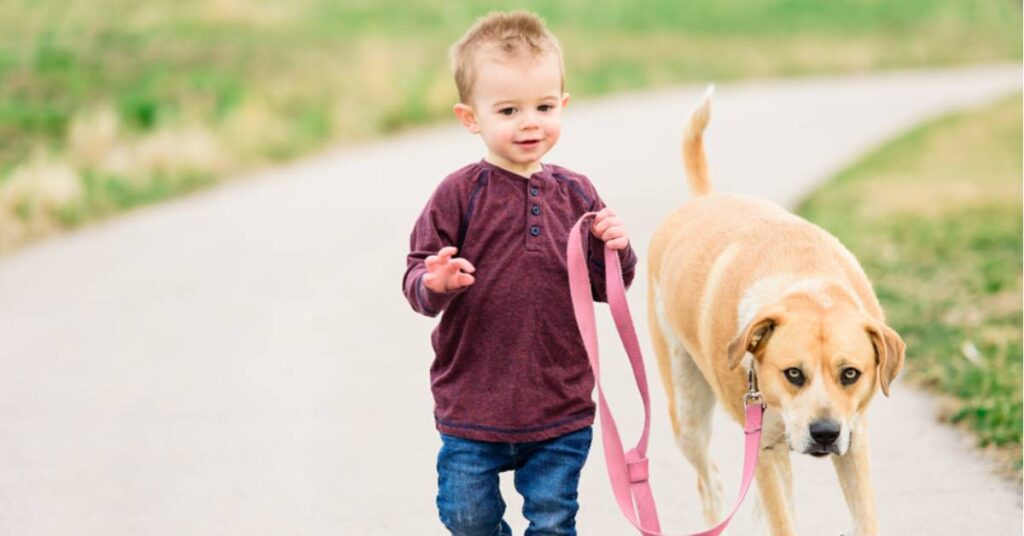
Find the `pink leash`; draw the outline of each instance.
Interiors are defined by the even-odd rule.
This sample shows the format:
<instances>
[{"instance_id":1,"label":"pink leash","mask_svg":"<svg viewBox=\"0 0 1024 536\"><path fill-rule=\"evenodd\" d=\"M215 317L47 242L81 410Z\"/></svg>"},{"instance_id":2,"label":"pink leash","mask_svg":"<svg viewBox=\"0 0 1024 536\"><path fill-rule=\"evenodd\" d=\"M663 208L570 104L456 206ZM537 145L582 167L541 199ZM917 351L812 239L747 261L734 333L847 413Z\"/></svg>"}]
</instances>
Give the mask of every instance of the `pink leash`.
<instances>
[{"instance_id":1,"label":"pink leash","mask_svg":"<svg viewBox=\"0 0 1024 536\"><path fill-rule=\"evenodd\" d=\"M614 419L606 401L601 386L596 327L589 275L583 253L581 231L583 221L594 219L595 213L586 213L574 226L570 234L567 247L567 256L571 295L578 325L597 384L602 438L607 468L617 502L624 515L645 536L662 536L655 505L648 478L648 459L646 454L650 429L650 403L645 371L640 349L626 299L620 264L617 252L605 247L605 260L607 296L612 315L626 351L643 401L645 415L643 431L636 446L625 453ZM723 532L744 499L754 477L759 449L764 405L756 386L756 379L751 371L750 389L744 397L745 413L745 451L743 475L739 496L730 514L714 528L691 536L714 536Z\"/></svg>"}]
</instances>

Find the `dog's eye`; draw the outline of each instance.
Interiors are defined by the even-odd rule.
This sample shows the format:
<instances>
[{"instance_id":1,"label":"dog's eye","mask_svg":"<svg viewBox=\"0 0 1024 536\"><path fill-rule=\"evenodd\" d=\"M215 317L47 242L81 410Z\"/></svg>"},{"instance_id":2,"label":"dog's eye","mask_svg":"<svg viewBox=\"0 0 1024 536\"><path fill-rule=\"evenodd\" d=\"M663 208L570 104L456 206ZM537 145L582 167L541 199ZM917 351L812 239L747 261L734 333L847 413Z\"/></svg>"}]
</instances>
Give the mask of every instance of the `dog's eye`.
<instances>
[{"instance_id":1,"label":"dog's eye","mask_svg":"<svg viewBox=\"0 0 1024 536\"><path fill-rule=\"evenodd\" d=\"M798 386L802 386L805 381L804 375L800 369L795 367L791 367L793 368L786 369L784 373L788 381L794 385Z\"/></svg>"},{"instance_id":2,"label":"dog's eye","mask_svg":"<svg viewBox=\"0 0 1024 536\"><path fill-rule=\"evenodd\" d=\"M856 382L859 378L861 373L857 369L851 368L847 368L842 371L841 378L841 382L845 385L850 385Z\"/></svg>"}]
</instances>

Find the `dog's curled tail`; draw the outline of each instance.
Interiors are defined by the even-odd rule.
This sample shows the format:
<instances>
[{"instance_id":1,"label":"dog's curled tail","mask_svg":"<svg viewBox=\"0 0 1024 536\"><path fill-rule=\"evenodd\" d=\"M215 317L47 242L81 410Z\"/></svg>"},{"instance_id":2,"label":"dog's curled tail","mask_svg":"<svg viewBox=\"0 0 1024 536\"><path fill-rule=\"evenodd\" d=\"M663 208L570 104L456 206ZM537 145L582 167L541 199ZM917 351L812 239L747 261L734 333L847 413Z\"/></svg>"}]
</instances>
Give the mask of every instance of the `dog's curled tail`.
<instances>
[{"instance_id":1,"label":"dog's curled tail","mask_svg":"<svg viewBox=\"0 0 1024 536\"><path fill-rule=\"evenodd\" d=\"M706 159L703 144L703 133L709 121L711 98L714 92L714 85L710 84L706 91L700 104L691 112L684 130L682 145L683 160L687 178L692 195L699 196L710 194L712 190L708 176Z\"/></svg>"}]
</instances>

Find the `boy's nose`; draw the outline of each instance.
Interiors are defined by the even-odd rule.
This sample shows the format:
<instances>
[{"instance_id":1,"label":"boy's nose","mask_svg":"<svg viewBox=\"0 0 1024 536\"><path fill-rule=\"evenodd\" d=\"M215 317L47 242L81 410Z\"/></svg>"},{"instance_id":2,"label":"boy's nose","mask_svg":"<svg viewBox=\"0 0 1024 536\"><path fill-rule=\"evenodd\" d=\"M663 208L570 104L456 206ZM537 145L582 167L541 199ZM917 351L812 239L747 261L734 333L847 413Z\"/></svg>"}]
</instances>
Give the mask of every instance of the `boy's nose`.
<instances>
[{"instance_id":1,"label":"boy's nose","mask_svg":"<svg viewBox=\"0 0 1024 536\"><path fill-rule=\"evenodd\" d=\"M539 122L537 117L533 114L527 113L528 114L523 114L521 123L520 124L520 128L524 130L535 128L539 127Z\"/></svg>"}]
</instances>

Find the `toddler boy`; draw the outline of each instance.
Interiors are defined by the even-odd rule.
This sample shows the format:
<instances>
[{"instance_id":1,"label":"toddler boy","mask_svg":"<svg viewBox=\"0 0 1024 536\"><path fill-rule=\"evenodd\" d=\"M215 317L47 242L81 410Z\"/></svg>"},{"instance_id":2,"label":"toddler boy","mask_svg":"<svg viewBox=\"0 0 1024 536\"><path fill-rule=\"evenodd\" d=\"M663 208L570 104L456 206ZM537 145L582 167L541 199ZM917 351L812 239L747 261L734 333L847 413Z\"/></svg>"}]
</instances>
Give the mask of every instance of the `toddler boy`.
<instances>
[{"instance_id":1,"label":"toddler boy","mask_svg":"<svg viewBox=\"0 0 1024 536\"><path fill-rule=\"evenodd\" d=\"M636 258L621 220L603 202L586 176L540 160L560 139L562 111L568 103L560 45L537 16L524 12L493 13L479 20L450 50L460 102L453 107L456 117L469 132L480 135L488 149L485 157L452 173L439 184L414 226L403 284L405 295L415 311L432 317L444 312L431 337L435 358L430 370L436 425L443 439L437 462L439 485L437 503L441 520L454 535L511 535L499 486L499 472L513 470L515 486L524 499L524 515L530 522L526 535L574 535L579 476L590 448L595 407L592 397L594 380L575 320L569 292L565 252L568 234L575 221L586 211L600 211L590 230L587 255L595 300L604 300L603 245L618 250L627 286L634 277Z\"/></svg>"}]
</instances>

